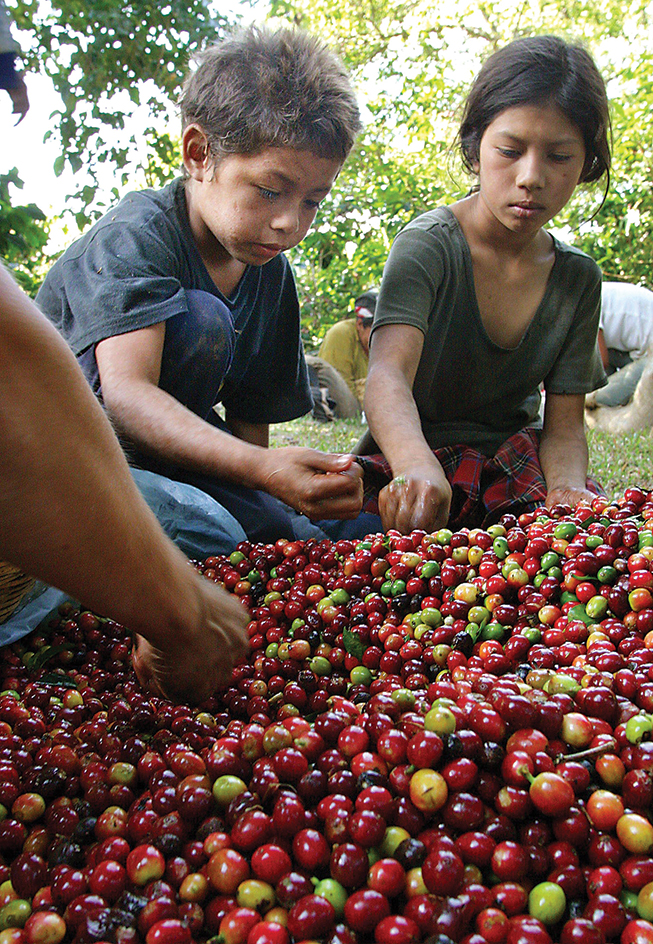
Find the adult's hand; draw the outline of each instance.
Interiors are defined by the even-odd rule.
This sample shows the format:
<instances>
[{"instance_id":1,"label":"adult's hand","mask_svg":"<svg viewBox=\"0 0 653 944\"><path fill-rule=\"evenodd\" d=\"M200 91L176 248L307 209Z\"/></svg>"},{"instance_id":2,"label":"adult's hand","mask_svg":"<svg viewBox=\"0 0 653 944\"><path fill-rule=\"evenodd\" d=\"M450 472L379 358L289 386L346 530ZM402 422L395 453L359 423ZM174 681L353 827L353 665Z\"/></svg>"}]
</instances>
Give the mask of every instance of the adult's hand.
<instances>
[{"instance_id":1,"label":"adult's hand","mask_svg":"<svg viewBox=\"0 0 653 944\"><path fill-rule=\"evenodd\" d=\"M265 454L266 467L262 477L264 489L312 520L331 519L354 519L361 512L363 499L363 470L351 455L326 454L317 450L299 447L285 447L267 450Z\"/></svg>"},{"instance_id":2,"label":"adult's hand","mask_svg":"<svg viewBox=\"0 0 653 944\"><path fill-rule=\"evenodd\" d=\"M434 464L415 468L394 478L379 494L379 509L384 530L395 529L403 533L408 533L416 529L432 532L445 526L448 521L452 494L451 487L440 464L434 458Z\"/></svg>"},{"instance_id":3,"label":"adult's hand","mask_svg":"<svg viewBox=\"0 0 653 944\"><path fill-rule=\"evenodd\" d=\"M13 102L12 114L20 115L15 125L20 124L29 109L29 101L27 88L22 75L18 76L19 82L16 86L7 90Z\"/></svg>"},{"instance_id":4,"label":"adult's hand","mask_svg":"<svg viewBox=\"0 0 653 944\"><path fill-rule=\"evenodd\" d=\"M143 636L136 636L133 654L133 665L140 683L150 691L175 701L197 703L203 701L228 682L234 663L248 651L246 627L248 622L247 614L238 599L210 581L198 575L198 590L201 605L200 616L187 631L176 634L165 647L161 639L156 647Z\"/></svg>"}]
</instances>

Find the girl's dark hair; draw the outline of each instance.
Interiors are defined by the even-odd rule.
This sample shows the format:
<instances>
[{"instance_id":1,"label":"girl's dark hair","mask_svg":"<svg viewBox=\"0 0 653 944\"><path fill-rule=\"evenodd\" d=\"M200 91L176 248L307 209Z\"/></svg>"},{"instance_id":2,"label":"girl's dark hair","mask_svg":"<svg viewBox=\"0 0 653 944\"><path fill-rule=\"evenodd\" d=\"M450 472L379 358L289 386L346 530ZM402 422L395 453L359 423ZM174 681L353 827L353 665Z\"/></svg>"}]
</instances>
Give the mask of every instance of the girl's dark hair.
<instances>
[{"instance_id":1,"label":"girl's dark hair","mask_svg":"<svg viewBox=\"0 0 653 944\"><path fill-rule=\"evenodd\" d=\"M254 153L270 146L310 150L320 157L345 160L361 127L360 115L355 96L343 63L322 41L300 30L290 29L271 30L260 25L234 32L205 50L200 56L195 71L186 79L180 103L183 128L194 122L202 126L214 157L237 153Z\"/></svg>"},{"instance_id":2,"label":"girl's dark hair","mask_svg":"<svg viewBox=\"0 0 653 944\"><path fill-rule=\"evenodd\" d=\"M609 175L611 161L609 140L610 130L609 106L604 82L590 54L581 45L571 44L559 37L544 35L518 39L491 55L483 65L473 84L467 100L458 136L463 162L468 171L474 172L479 158L481 139L486 129L500 113L511 107L532 104L555 104L580 131L584 141L586 156L580 180L584 182L598 181L605 172Z\"/></svg>"}]
</instances>

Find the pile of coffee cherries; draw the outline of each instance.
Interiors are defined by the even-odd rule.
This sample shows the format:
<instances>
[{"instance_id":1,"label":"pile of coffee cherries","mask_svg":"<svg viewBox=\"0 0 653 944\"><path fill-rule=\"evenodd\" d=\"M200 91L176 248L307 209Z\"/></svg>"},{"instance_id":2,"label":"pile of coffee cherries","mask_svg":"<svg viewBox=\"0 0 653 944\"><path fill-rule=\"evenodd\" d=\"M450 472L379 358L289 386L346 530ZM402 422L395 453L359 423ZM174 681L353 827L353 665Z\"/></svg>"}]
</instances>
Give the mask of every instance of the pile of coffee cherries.
<instances>
[{"instance_id":1,"label":"pile of coffee cherries","mask_svg":"<svg viewBox=\"0 0 653 944\"><path fill-rule=\"evenodd\" d=\"M653 493L630 487L622 498L505 517L486 529L371 535L365 541L248 543L196 565L239 597L249 613L250 655L233 670L230 686L199 707L176 705L142 691L130 666L130 637L124 628L83 609L65 605L47 628L2 651L0 674L0 944L311 944L653 944Z\"/></svg>"}]
</instances>

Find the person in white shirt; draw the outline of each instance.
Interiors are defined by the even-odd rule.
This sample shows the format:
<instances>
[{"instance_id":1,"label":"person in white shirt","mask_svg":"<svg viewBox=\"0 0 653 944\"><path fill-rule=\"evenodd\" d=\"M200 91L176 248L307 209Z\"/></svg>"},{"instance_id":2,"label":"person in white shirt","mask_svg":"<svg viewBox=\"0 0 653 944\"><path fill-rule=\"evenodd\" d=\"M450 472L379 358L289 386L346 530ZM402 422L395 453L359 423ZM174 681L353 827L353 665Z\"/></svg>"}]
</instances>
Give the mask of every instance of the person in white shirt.
<instances>
[{"instance_id":1,"label":"person in white shirt","mask_svg":"<svg viewBox=\"0 0 653 944\"><path fill-rule=\"evenodd\" d=\"M613 407L626 405L631 400L650 356L653 352L653 292L642 286L627 283L603 282L599 336L599 346L604 367L609 376L608 385L590 395L586 404L590 409L599 406Z\"/></svg>"}]
</instances>

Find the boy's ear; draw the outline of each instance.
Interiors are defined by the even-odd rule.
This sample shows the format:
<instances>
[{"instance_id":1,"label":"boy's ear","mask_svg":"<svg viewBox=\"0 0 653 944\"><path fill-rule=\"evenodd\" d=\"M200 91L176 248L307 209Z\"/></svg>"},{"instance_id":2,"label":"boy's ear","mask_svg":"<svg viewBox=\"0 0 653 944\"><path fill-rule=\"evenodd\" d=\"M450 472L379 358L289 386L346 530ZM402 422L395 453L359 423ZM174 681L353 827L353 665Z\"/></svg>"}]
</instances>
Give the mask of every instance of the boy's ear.
<instances>
[{"instance_id":1,"label":"boy's ear","mask_svg":"<svg viewBox=\"0 0 653 944\"><path fill-rule=\"evenodd\" d=\"M184 165L190 177L197 180L203 180L212 164L208 139L203 129L198 124L190 124L184 130L182 136L182 157Z\"/></svg>"}]
</instances>

